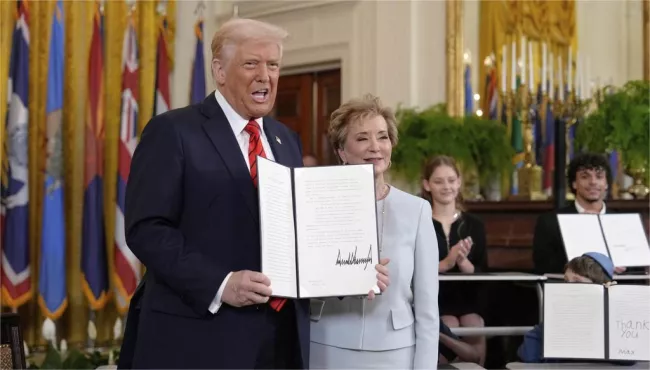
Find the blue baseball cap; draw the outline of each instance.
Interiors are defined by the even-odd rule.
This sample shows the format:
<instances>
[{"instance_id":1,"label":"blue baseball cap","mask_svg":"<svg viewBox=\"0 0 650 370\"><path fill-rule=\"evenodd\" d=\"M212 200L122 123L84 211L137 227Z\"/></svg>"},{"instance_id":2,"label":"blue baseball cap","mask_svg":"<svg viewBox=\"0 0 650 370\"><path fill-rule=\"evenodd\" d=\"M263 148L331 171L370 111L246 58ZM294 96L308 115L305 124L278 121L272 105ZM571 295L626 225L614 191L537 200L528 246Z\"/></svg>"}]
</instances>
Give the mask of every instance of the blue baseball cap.
<instances>
[{"instance_id":1,"label":"blue baseball cap","mask_svg":"<svg viewBox=\"0 0 650 370\"><path fill-rule=\"evenodd\" d=\"M588 257L595 261L599 264L610 279L613 279L614 271L614 265L611 259L607 256L601 253L597 252L589 252L582 255Z\"/></svg>"}]
</instances>

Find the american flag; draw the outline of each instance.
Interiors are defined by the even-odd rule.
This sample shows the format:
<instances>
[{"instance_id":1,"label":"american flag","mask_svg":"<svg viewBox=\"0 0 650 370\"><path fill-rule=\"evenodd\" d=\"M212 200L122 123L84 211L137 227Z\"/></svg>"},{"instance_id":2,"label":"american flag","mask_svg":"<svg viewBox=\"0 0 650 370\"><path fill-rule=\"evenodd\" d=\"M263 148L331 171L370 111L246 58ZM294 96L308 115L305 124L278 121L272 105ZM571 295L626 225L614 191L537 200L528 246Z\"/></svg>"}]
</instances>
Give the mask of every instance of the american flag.
<instances>
[{"instance_id":1,"label":"american flag","mask_svg":"<svg viewBox=\"0 0 650 370\"><path fill-rule=\"evenodd\" d=\"M126 187L133 154L138 142L138 132L137 128L138 116L138 77L139 61L136 34L132 18L124 34L122 58L122 95L120 133L120 139L118 143L118 166L116 208L114 263L113 275L117 308L123 315L128 309L129 303L140 279L140 262L127 246L125 238L124 221L125 195Z\"/></svg>"}]
</instances>

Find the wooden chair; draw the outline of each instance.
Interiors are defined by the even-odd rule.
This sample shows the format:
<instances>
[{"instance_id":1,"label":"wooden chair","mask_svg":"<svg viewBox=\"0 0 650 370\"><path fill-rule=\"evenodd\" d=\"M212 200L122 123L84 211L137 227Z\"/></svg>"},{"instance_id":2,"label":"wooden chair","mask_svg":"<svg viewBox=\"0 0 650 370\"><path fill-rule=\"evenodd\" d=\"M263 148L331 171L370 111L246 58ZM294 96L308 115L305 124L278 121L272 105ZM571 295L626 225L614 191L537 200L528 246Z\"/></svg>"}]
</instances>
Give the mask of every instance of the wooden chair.
<instances>
[{"instance_id":1,"label":"wooden chair","mask_svg":"<svg viewBox=\"0 0 650 370\"><path fill-rule=\"evenodd\" d=\"M14 313L2 313L0 317L0 370L11 369L26 369L26 360L24 350L22 329L21 328L19 315Z\"/></svg>"}]
</instances>

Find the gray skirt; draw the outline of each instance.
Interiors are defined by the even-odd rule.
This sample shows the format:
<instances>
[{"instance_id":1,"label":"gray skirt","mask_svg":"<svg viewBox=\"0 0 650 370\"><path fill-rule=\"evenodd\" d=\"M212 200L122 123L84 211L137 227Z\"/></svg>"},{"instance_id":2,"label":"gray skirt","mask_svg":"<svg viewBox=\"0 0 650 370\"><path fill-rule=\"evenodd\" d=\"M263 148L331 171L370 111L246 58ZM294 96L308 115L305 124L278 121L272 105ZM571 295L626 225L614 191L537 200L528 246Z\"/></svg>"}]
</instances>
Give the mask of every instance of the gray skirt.
<instances>
[{"instance_id":1,"label":"gray skirt","mask_svg":"<svg viewBox=\"0 0 650 370\"><path fill-rule=\"evenodd\" d=\"M383 351L367 351L347 349L310 342L310 369L412 369L413 365L415 350L415 346Z\"/></svg>"}]
</instances>

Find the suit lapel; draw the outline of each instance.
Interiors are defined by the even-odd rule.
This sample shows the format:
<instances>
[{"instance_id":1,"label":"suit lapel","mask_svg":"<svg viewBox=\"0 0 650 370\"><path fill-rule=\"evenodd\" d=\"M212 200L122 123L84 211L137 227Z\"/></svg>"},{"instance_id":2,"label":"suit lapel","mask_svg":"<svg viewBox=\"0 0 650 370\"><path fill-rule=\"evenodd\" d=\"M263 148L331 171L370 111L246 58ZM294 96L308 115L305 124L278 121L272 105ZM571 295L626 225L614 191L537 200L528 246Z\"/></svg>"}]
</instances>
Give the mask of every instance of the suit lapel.
<instances>
[{"instance_id":1,"label":"suit lapel","mask_svg":"<svg viewBox=\"0 0 650 370\"><path fill-rule=\"evenodd\" d=\"M289 139L288 137L281 135L281 131L279 128L279 123L270 117L264 117L264 132L273 152L275 162L287 166L292 166L291 155L288 147Z\"/></svg>"},{"instance_id":2,"label":"suit lapel","mask_svg":"<svg viewBox=\"0 0 650 370\"><path fill-rule=\"evenodd\" d=\"M242 153L226 117L217 102L214 93L208 95L201 105L201 112L210 119L203 122L203 129L209 138L222 159L245 201L246 206L254 217L255 221L259 223L259 212L255 198L256 190L251 179L249 170L243 157Z\"/></svg>"}]
</instances>

